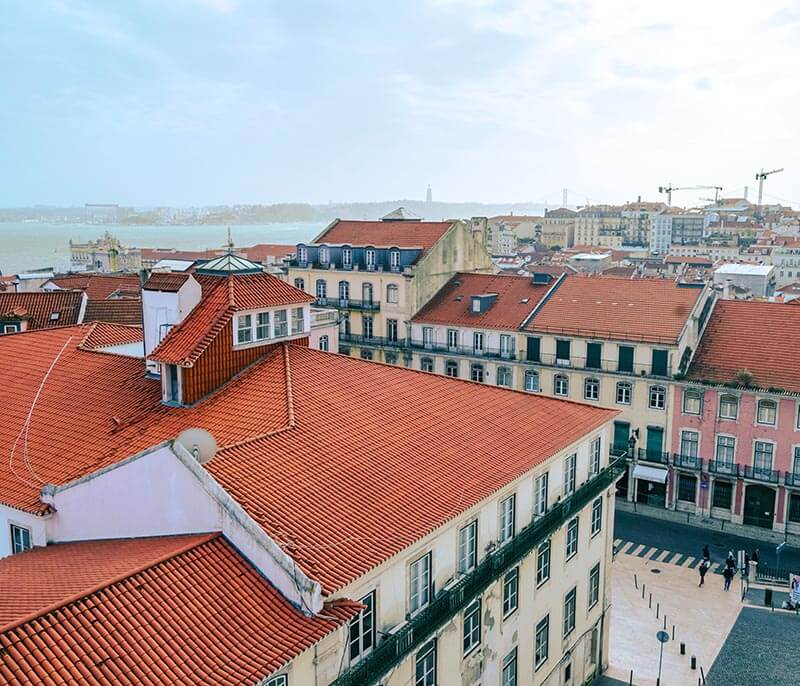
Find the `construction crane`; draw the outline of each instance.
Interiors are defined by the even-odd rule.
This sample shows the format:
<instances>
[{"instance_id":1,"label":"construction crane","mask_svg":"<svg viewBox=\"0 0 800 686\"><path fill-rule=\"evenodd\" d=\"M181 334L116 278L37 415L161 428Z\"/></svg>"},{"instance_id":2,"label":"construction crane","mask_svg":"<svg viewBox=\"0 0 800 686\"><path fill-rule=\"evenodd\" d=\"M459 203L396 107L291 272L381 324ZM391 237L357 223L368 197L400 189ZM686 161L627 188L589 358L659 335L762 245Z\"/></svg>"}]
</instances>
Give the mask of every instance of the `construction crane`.
<instances>
[{"instance_id":1,"label":"construction crane","mask_svg":"<svg viewBox=\"0 0 800 686\"><path fill-rule=\"evenodd\" d=\"M694 190L715 190L715 202L718 202L719 194L723 187L707 185L701 185L689 187L674 187L669 185L667 186L660 186L658 190L659 193L667 193L668 199L668 206L671 206L671 197L673 191Z\"/></svg>"},{"instance_id":2,"label":"construction crane","mask_svg":"<svg viewBox=\"0 0 800 686\"><path fill-rule=\"evenodd\" d=\"M759 182L757 209L757 212L760 218L762 214L762 206L763 186L764 182L768 176L777 173L784 171L784 168L775 169L770 171L766 171L762 168L760 172L756 173L755 179Z\"/></svg>"}]
</instances>

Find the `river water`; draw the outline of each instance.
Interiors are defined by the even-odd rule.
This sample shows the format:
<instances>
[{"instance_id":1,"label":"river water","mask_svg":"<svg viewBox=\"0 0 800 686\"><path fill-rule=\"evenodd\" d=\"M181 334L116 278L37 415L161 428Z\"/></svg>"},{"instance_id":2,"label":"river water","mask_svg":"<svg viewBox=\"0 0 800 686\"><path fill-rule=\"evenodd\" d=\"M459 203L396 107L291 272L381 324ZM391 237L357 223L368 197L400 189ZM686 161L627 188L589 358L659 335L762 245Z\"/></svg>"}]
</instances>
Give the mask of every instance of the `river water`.
<instances>
[{"instance_id":1,"label":"river water","mask_svg":"<svg viewBox=\"0 0 800 686\"><path fill-rule=\"evenodd\" d=\"M56 271L68 271L70 264L69 241L82 242L96 239L107 231L119 238L125 246L195 250L222 247L227 241L227 225L188 225L184 226L65 224L0 222L0 273L11 274L53 266ZM278 243L293 244L311 239L324 228L325 222L300 222L296 223L275 223L259 225L231 225L233 241L236 245L247 246L259 243Z\"/></svg>"}]
</instances>

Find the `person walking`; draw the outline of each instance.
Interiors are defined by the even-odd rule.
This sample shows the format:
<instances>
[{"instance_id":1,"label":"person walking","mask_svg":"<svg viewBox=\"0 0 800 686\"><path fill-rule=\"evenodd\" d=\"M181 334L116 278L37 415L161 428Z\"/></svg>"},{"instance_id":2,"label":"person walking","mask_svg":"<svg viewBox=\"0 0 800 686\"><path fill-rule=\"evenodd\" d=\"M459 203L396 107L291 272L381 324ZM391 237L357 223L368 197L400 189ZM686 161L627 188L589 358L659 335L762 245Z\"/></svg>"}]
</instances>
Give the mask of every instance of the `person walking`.
<instances>
[{"instance_id":1,"label":"person walking","mask_svg":"<svg viewBox=\"0 0 800 686\"><path fill-rule=\"evenodd\" d=\"M710 564L709 560L705 557L701 562L698 569L699 569L700 578L699 587L704 587L704 582L705 576L709 568Z\"/></svg>"},{"instance_id":2,"label":"person walking","mask_svg":"<svg viewBox=\"0 0 800 686\"><path fill-rule=\"evenodd\" d=\"M734 569L727 564L723 572L724 582L724 591L728 591L730 587L731 582L734 575Z\"/></svg>"},{"instance_id":3,"label":"person walking","mask_svg":"<svg viewBox=\"0 0 800 686\"><path fill-rule=\"evenodd\" d=\"M735 570L736 566L736 562L732 551L729 551L728 558L727 556L726 563L726 567L728 567L734 570Z\"/></svg>"},{"instance_id":4,"label":"person walking","mask_svg":"<svg viewBox=\"0 0 800 686\"><path fill-rule=\"evenodd\" d=\"M703 548L703 558L707 560L710 560L710 552L709 547L706 543Z\"/></svg>"}]
</instances>

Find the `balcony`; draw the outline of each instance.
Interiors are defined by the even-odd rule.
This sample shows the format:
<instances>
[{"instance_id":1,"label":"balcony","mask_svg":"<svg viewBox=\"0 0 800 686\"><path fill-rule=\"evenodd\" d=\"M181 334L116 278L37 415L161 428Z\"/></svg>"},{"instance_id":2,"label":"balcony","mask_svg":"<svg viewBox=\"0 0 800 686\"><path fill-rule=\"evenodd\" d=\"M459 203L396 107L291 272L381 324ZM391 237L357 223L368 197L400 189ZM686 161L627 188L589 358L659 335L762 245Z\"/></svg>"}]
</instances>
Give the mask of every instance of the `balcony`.
<instances>
[{"instance_id":1,"label":"balcony","mask_svg":"<svg viewBox=\"0 0 800 686\"><path fill-rule=\"evenodd\" d=\"M708 460L709 472L716 474L736 477L740 477L740 467L732 462L717 460Z\"/></svg>"},{"instance_id":2,"label":"balcony","mask_svg":"<svg viewBox=\"0 0 800 686\"><path fill-rule=\"evenodd\" d=\"M564 368L564 367L587 372L601 372L637 376L644 376L667 379L672 377L668 368L666 375L657 374L653 373L651 364L632 363L629 368L621 369L618 359L610 359L590 360L585 357L571 355L569 359L558 358L555 353L540 353L538 360L526 360L534 364L552 367ZM525 356L521 356L521 361L526 361Z\"/></svg>"},{"instance_id":3,"label":"balcony","mask_svg":"<svg viewBox=\"0 0 800 686\"><path fill-rule=\"evenodd\" d=\"M398 349L406 348L406 342L404 338L393 338L378 336L366 336L362 334L348 334L340 333L339 338L340 344L379 347L388 347Z\"/></svg>"},{"instance_id":4,"label":"balcony","mask_svg":"<svg viewBox=\"0 0 800 686\"><path fill-rule=\"evenodd\" d=\"M690 470L699 471L699 472L703 470L703 459L697 456L674 453L672 458L674 467L677 467Z\"/></svg>"},{"instance_id":5,"label":"balcony","mask_svg":"<svg viewBox=\"0 0 800 686\"><path fill-rule=\"evenodd\" d=\"M755 481L778 484L780 481L780 473L779 471L766 468L749 466L742 467L744 478Z\"/></svg>"},{"instance_id":6,"label":"balcony","mask_svg":"<svg viewBox=\"0 0 800 686\"><path fill-rule=\"evenodd\" d=\"M669 465L669 452L657 451L650 449L645 449L639 448L637 451L638 459L642 461L661 464L666 466Z\"/></svg>"},{"instance_id":7,"label":"balcony","mask_svg":"<svg viewBox=\"0 0 800 686\"><path fill-rule=\"evenodd\" d=\"M445 355L458 356L465 356L476 359L483 358L498 360L521 361L520 354L513 350L494 348L488 348L476 349L470 346L450 346L440 343L432 343L400 337L393 339L377 336L367 337L356 334L340 334L340 343L349 344L369 345L379 347L389 346L395 348L401 348L407 351L423 353L427 352Z\"/></svg>"},{"instance_id":8,"label":"balcony","mask_svg":"<svg viewBox=\"0 0 800 686\"><path fill-rule=\"evenodd\" d=\"M317 298L315 305L322 307L335 307L339 309L366 311L375 312L380 310L380 302L372 300L359 300L347 298Z\"/></svg>"},{"instance_id":9,"label":"balcony","mask_svg":"<svg viewBox=\"0 0 800 686\"><path fill-rule=\"evenodd\" d=\"M800 488L800 473L784 472L784 484L788 487Z\"/></svg>"},{"instance_id":10,"label":"balcony","mask_svg":"<svg viewBox=\"0 0 800 686\"><path fill-rule=\"evenodd\" d=\"M451 586L439 592L431 603L396 631L388 635L371 653L344 672L333 682L332 686L366 686L379 682L386 673L418 650L436 631L447 623L493 583L516 565L556 530L610 487L627 468L624 459L617 459L570 496L553 506L549 512L526 527L511 541L487 554L478 566Z\"/></svg>"},{"instance_id":11,"label":"balcony","mask_svg":"<svg viewBox=\"0 0 800 686\"><path fill-rule=\"evenodd\" d=\"M324 327L334 325L338 322L338 311L331 309L323 309L311 308L311 328Z\"/></svg>"}]
</instances>

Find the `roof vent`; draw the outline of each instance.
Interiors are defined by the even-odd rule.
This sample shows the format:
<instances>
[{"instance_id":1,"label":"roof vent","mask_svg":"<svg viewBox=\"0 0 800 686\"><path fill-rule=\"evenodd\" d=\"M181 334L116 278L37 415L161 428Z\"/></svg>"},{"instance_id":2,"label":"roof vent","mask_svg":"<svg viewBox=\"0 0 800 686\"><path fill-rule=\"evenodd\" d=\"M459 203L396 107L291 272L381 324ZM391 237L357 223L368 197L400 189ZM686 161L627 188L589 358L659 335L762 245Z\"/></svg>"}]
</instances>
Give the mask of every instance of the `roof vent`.
<instances>
[{"instance_id":1,"label":"roof vent","mask_svg":"<svg viewBox=\"0 0 800 686\"><path fill-rule=\"evenodd\" d=\"M213 436L206 430L199 428L190 428L181 432L176 439L177 444L178 443L194 456L198 463L205 464L213 458L217 450L217 443Z\"/></svg>"}]
</instances>

